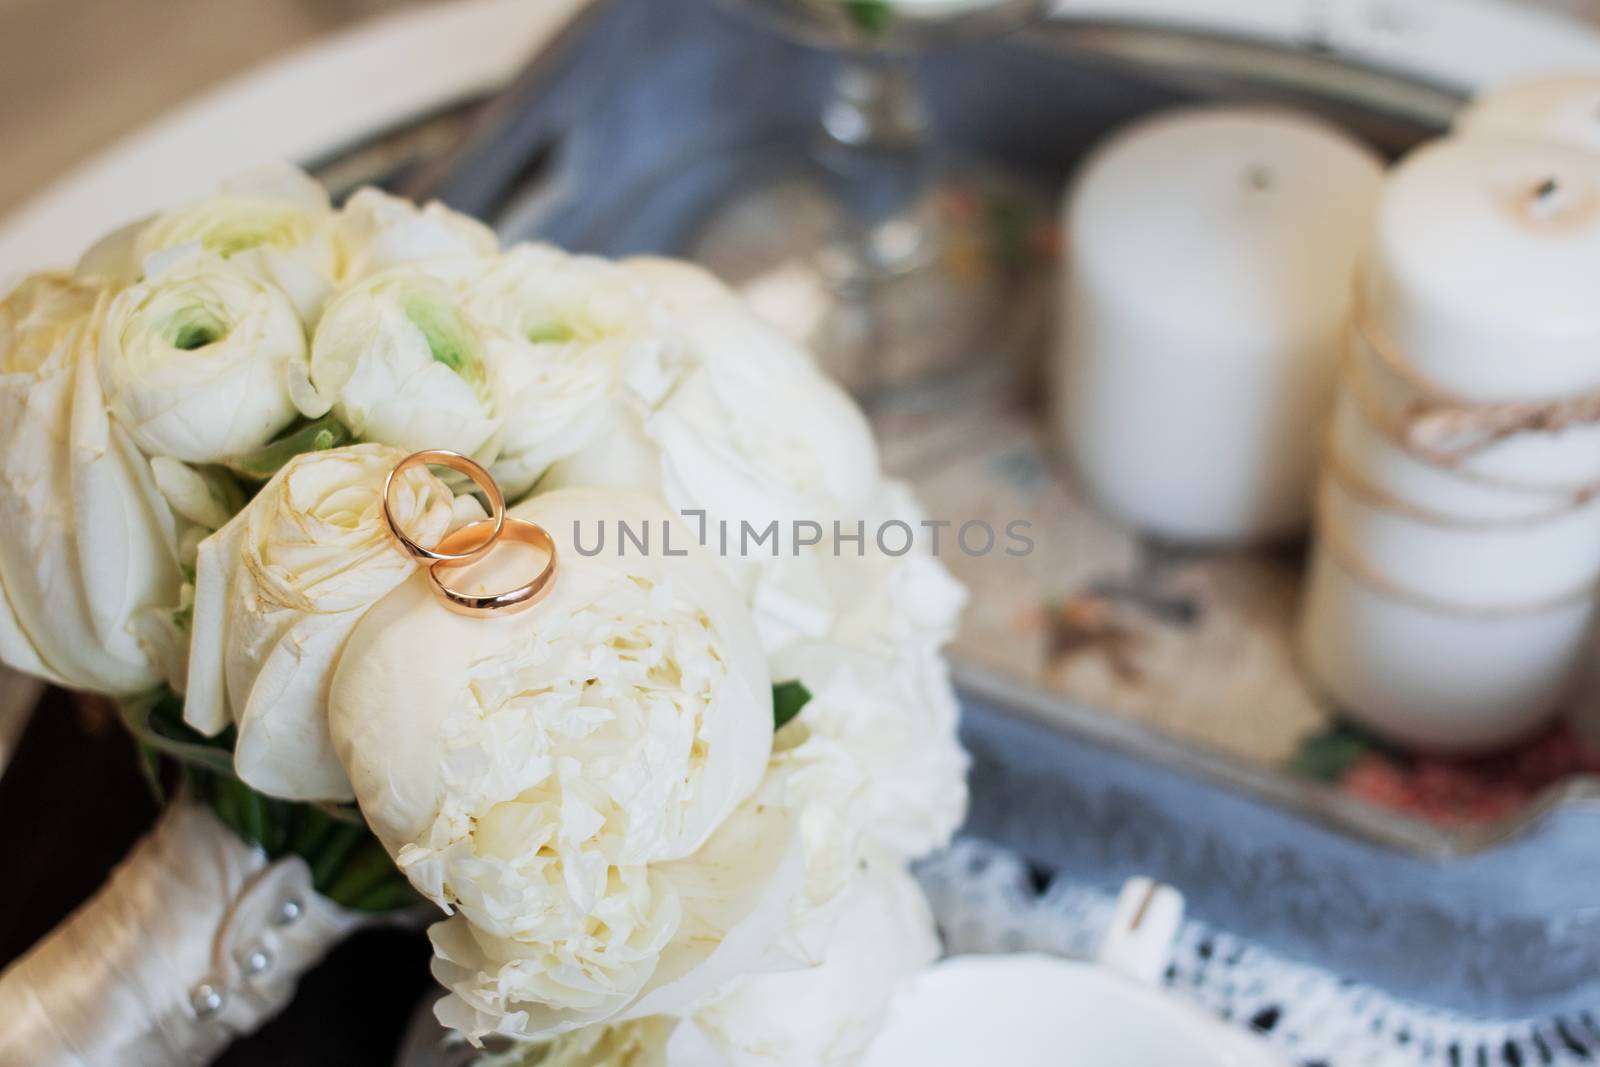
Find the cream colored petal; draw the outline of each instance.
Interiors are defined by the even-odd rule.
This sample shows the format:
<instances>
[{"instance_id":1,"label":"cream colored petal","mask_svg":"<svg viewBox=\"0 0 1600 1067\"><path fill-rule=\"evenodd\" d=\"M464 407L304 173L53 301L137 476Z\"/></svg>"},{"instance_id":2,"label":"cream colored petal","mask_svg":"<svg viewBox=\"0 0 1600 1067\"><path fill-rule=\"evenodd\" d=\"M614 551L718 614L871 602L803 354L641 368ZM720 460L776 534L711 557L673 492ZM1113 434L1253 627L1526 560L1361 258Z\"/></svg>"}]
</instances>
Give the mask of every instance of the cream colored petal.
<instances>
[{"instance_id":1,"label":"cream colored petal","mask_svg":"<svg viewBox=\"0 0 1600 1067\"><path fill-rule=\"evenodd\" d=\"M338 760L329 737L326 709L327 690L334 663L361 612L349 612L333 616L308 616L293 625L273 647L255 675L240 720L234 763L242 779L261 792L284 799L346 801L354 799L349 780Z\"/></svg>"},{"instance_id":2,"label":"cream colored petal","mask_svg":"<svg viewBox=\"0 0 1600 1067\"><path fill-rule=\"evenodd\" d=\"M229 598L239 566L247 523L246 517L240 515L202 542L197 555L192 635L184 710L185 722L208 736L217 734L231 724L224 671L225 654L231 626Z\"/></svg>"}]
</instances>

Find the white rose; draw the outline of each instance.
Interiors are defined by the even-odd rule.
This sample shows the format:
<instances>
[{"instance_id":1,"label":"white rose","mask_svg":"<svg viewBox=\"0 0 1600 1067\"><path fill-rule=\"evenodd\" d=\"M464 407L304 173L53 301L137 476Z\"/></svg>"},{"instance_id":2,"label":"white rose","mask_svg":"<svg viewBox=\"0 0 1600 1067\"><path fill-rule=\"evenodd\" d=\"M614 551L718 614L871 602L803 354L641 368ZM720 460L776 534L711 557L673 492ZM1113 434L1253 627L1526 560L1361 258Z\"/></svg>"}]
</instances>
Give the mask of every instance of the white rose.
<instances>
[{"instance_id":1,"label":"white rose","mask_svg":"<svg viewBox=\"0 0 1600 1067\"><path fill-rule=\"evenodd\" d=\"M296 411L288 390L290 369L305 367L306 336L296 311L281 290L220 258L185 247L149 260L147 279L123 291L112 301L100 339L99 371L113 415L146 453L207 464L261 446L295 419Z\"/></svg>"},{"instance_id":2,"label":"white rose","mask_svg":"<svg viewBox=\"0 0 1600 1067\"><path fill-rule=\"evenodd\" d=\"M463 308L484 329L490 356L496 367L504 431L494 472L510 498L524 494L553 462L588 447L605 429L608 395L622 373L637 381L659 367L665 344L659 322L661 313L646 287L620 266L594 257L570 255L551 246L519 244L467 283Z\"/></svg>"},{"instance_id":3,"label":"white rose","mask_svg":"<svg viewBox=\"0 0 1600 1067\"><path fill-rule=\"evenodd\" d=\"M441 261L491 257L498 251L498 241L492 230L479 221L434 202L419 208L415 203L372 188L363 188L352 195L338 216L335 232L345 282L357 281L395 267Z\"/></svg>"},{"instance_id":4,"label":"white rose","mask_svg":"<svg viewBox=\"0 0 1600 1067\"><path fill-rule=\"evenodd\" d=\"M350 783L332 748L327 725L327 692L344 642L368 608L414 573L417 565L392 536L381 512L385 477L406 454L397 449L369 444L304 454L289 461L230 522L200 544L196 569L194 623L185 696L185 720L206 735L236 725L235 765L242 779L264 794L294 799L351 799ZM413 467L397 480L391 495L395 518L419 544L434 544L448 532L460 510L450 489L426 469ZM481 515L469 498L461 498L466 510Z\"/></svg>"},{"instance_id":5,"label":"white rose","mask_svg":"<svg viewBox=\"0 0 1600 1067\"><path fill-rule=\"evenodd\" d=\"M165 250L194 245L276 286L289 297L303 321L314 323L339 271L339 259L333 233L334 216L323 186L295 167L280 165L257 168L225 183L218 192L160 215L137 229L130 251L140 265L152 255ZM117 247L114 241L90 258L91 266L103 263L107 248Z\"/></svg>"},{"instance_id":6,"label":"white rose","mask_svg":"<svg viewBox=\"0 0 1600 1067\"><path fill-rule=\"evenodd\" d=\"M289 383L301 412L314 419L330 411L358 437L411 451L443 447L484 458L492 454L500 420L496 407L493 368L486 362L482 334L462 315L457 290L436 275L414 268L396 268L344 290L327 305L313 338L309 366Z\"/></svg>"},{"instance_id":7,"label":"white rose","mask_svg":"<svg viewBox=\"0 0 1600 1067\"><path fill-rule=\"evenodd\" d=\"M772 705L766 662L742 602L699 555L579 555L574 544L575 522L663 526L671 515L650 499L616 492L570 491L537 496L511 513L543 524L557 544L561 570L550 595L530 611L504 619L466 619L447 612L419 579L394 591L359 623L336 672L330 705L332 736L368 822L418 889L458 915L434 929L438 974L453 992L440 1017L474 1036L493 1030L531 1036L679 1001L768 943L746 931L754 914L780 924L793 885L773 881L781 867L797 882L801 859L786 811L755 812L735 821L728 817L761 780L771 747ZM456 586L509 587L534 568L530 550L501 552L453 577Z\"/></svg>"},{"instance_id":8,"label":"white rose","mask_svg":"<svg viewBox=\"0 0 1600 1067\"><path fill-rule=\"evenodd\" d=\"M0 657L12 666L74 688L123 696L152 688L162 676L136 633L142 618L177 605L181 581L174 542L174 524L147 464L123 428L107 418L95 358L107 300L97 289L58 275L35 275L0 302L0 590Z\"/></svg>"},{"instance_id":9,"label":"white rose","mask_svg":"<svg viewBox=\"0 0 1600 1067\"><path fill-rule=\"evenodd\" d=\"M722 552L721 530L726 526L730 540L725 556L767 559L789 553L794 520L811 520L830 528L833 519L858 513L869 500L878 480L878 459L870 428L857 406L816 368L805 352L702 269L662 260L639 260L623 265L648 284L670 311L674 345L688 362L675 386L659 400L636 389L634 407L613 414L611 423L592 446L554 466L544 485L617 484L659 492L677 511L706 511L706 542ZM760 543L740 544L741 523L749 523L757 537L776 521L776 535ZM730 564L729 571L742 583L750 580L746 569Z\"/></svg>"},{"instance_id":10,"label":"white rose","mask_svg":"<svg viewBox=\"0 0 1600 1067\"><path fill-rule=\"evenodd\" d=\"M860 868L832 916L821 961L808 968L748 976L698 1010L668 1042L666 1063L671 1067L717 1064L721 1067L849 1067L858 1063L883 1026L893 995L905 979L937 958L940 946L928 904L917 882L898 860L875 858Z\"/></svg>"}]
</instances>

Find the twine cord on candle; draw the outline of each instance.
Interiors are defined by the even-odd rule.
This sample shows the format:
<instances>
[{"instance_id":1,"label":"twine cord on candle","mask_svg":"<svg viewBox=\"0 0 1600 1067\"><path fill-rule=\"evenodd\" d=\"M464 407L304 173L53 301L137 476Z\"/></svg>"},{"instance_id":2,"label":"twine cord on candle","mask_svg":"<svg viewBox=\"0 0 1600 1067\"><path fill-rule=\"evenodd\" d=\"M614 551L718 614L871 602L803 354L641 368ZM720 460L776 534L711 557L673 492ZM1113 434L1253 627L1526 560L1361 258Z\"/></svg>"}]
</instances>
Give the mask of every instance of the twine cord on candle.
<instances>
[{"instance_id":1,"label":"twine cord on candle","mask_svg":"<svg viewBox=\"0 0 1600 1067\"><path fill-rule=\"evenodd\" d=\"M1444 514L1412 503L1377 485L1357 473L1355 465L1330 435L1325 439L1322 468L1326 476L1355 498L1372 507L1399 515L1424 524L1447 529L1477 531L1493 531L1535 526L1570 515L1594 499L1593 491L1565 499L1551 510L1522 515L1495 517L1469 517Z\"/></svg>"},{"instance_id":2,"label":"twine cord on candle","mask_svg":"<svg viewBox=\"0 0 1600 1067\"><path fill-rule=\"evenodd\" d=\"M1376 437L1425 466L1442 471L1467 485L1544 499L1550 506L1519 517L1494 519L1450 516L1417 507L1384 491L1355 474L1353 459L1338 445L1336 429L1332 424L1324 435L1322 452L1326 466L1339 468L1340 480L1364 495L1375 505L1406 511L1419 519L1442 525L1513 525L1524 522L1535 523L1563 516L1591 502L1600 492L1600 481L1574 486L1533 485L1489 477L1459 464L1438 462L1433 456L1410 447L1402 431L1387 419L1367 380L1355 363L1358 358L1352 347L1347 353L1341 371L1341 388L1351 401L1356 418Z\"/></svg>"},{"instance_id":3,"label":"twine cord on candle","mask_svg":"<svg viewBox=\"0 0 1600 1067\"><path fill-rule=\"evenodd\" d=\"M1458 398L1418 370L1378 328L1358 289L1352 316L1352 329L1388 372L1394 374L1420 396L1402 414L1404 439L1413 447L1440 464L1453 464L1508 438L1524 433L1557 433L1570 428L1600 424L1600 390L1552 401L1519 401L1479 404Z\"/></svg>"},{"instance_id":4,"label":"twine cord on candle","mask_svg":"<svg viewBox=\"0 0 1600 1067\"><path fill-rule=\"evenodd\" d=\"M1407 432L1404 414L1399 418L1392 417L1376 394L1378 390L1363 367L1358 346L1368 343L1352 325L1340 372L1341 386L1352 398L1364 422L1385 441L1426 465L1449 471L1452 475L1472 484L1515 492L1545 496L1558 495L1566 498L1574 507L1600 493L1600 480L1578 484L1534 484L1486 474L1463 464L1468 456L1421 447Z\"/></svg>"},{"instance_id":5,"label":"twine cord on candle","mask_svg":"<svg viewBox=\"0 0 1600 1067\"><path fill-rule=\"evenodd\" d=\"M1370 563L1363 554L1341 538L1327 519L1331 481L1325 478L1320 482L1314 503L1315 528L1321 550L1328 552L1336 564L1352 578L1385 597L1436 615L1487 622L1546 613L1577 606L1592 601L1600 589L1600 584L1591 581L1574 590L1539 600L1493 608L1461 604L1423 594L1395 582Z\"/></svg>"}]
</instances>

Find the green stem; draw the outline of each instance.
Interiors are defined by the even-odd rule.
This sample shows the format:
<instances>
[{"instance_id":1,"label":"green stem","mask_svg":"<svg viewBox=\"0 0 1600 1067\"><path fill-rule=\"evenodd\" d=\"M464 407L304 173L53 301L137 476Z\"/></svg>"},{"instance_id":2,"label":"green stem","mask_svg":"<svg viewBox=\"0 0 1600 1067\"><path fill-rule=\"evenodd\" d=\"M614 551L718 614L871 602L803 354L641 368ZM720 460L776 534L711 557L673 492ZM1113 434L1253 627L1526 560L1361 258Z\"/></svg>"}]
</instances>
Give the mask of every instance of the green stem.
<instances>
[{"instance_id":1,"label":"green stem","mask_svg":"<svg viewBox=\"0 0 1600 1067\"><path fill-rule=\"evenodd\" d=\"M366 836L366 828L355 826L338 826L311 860L313 884L317 891L326 895L332 881Z\"/></svg>"},{"instance_id":2,"label":"green stem","mask_svg":"<svg viewBox=\"0 0 1600 1067\"><path fill-rule=\"evenodd\" d=\"M388 854L376 840L368 839L364 845L334 878L325 895L336 902L347 905L375 889L397 872L393 862Z\"/></svg>"}]
</instances>

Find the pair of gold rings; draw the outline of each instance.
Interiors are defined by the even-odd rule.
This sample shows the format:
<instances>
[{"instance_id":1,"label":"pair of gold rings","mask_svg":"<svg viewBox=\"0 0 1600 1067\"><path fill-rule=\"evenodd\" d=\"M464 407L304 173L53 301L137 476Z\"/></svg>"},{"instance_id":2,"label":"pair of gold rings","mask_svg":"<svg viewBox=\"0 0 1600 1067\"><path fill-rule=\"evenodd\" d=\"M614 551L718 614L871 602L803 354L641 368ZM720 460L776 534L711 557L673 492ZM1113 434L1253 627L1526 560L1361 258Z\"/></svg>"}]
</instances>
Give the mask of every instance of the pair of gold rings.
<instances>
[{"instance_id":1,"label":"pair of gold rings","mask_svg":"<svg viewBox=\"0 0 1600 1067\"><path fill-rule=\"evenodd\" d=\"M436 449L415 452L401 460L387 475L383 489L383 515L389 529L402 548L415 559L428 561L427 576L434 593L452 612L473 617L510 615L534 605L548 593L557 574L557 549L547 530L535 523L507 516L502 492L490 473L481 465L466 456L450 450ZM482 492L489 506L490 518L469 523L449 533L431 548L419 544L406 534L394 517L390 495L396 478L411 467L440 466L462 473ZM482 560L504 538L543 550L548 555L542 570L529 582L505 592L486 594L468 594L448 586L440 573Z\"/></svg>"}]
</instances>

